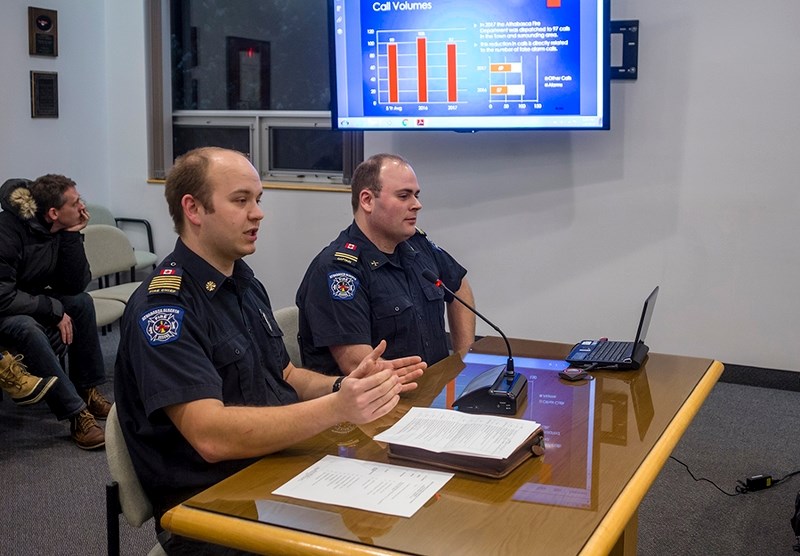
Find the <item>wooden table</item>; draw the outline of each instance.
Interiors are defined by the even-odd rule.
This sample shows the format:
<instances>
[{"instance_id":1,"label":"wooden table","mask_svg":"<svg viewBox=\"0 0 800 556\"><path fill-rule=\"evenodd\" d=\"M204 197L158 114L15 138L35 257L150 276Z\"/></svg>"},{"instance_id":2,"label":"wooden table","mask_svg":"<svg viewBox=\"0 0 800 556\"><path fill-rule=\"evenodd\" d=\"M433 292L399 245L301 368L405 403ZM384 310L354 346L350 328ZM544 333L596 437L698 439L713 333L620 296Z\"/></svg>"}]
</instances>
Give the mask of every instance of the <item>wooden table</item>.
<instances>
[{"instance_id":1,"label":"wooden table","mask_svg":"<svg viewBox=\"0 0 800 556\"><path fill-rule=\"evenodd\" d=\"M464 377L487 368L495 358L485 354L505 354L504 343L498 338L485 338L476 343L464 360L456 354L427 370L418 390L410 394L391 414L365 427L343 424L280 453L271 455L170 510L161 521L165 528L182 535L255 552L274 554L374 555L399 553L476 555L497 554L635 554L639 504L723 370L722 364L714 360L652 353L639 371L595 371L595 380L569 384L556 376L570 345L523 340L511 340L517 369L529 377L528 403L516 415L543 423L547 447L545 455L528 461L501 481L459 473L412 518L404 518L275 496L270 493L327 454L407 465L387 458L385 447L370 438L393 423L411 406L450 403L463 384Z\"/></svg>"}]
</instances>

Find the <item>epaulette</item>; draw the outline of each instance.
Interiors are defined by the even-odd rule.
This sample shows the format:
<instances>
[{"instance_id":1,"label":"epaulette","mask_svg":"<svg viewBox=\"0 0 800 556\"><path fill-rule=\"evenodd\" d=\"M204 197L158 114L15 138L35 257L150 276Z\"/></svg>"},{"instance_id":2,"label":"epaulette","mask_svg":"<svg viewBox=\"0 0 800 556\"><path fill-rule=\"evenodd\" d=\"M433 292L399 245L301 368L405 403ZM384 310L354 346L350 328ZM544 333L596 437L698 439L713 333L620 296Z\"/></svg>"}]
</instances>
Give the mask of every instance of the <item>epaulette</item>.
<instances>
[{"instance_id":1,"label":"epaulette","mask_svg":"<svg viewBox=\"0 0 800 556\"><path fill-rule=\"evenodd\" d=\"M359 256L359 246L351 242L344 242L333 254L334 260L354 265L358 262Z\"/></svg>"},{"instance_id":2,"label":"epaulette","mask_svg":"<svg viewBox=\"0 0 800 556\"><path fill-rule=\"evenodd\" d=\"M151 279L148 285L148 295L167 294L178 296L180 291L182 280L182 268L176 265L173 261L169 266L158 269L156 273Z\"/></svg>"},{"instance_id":3,"label":"epaulette","mask_svg":"<svg viewBox=\"0 0 800 556\"><path fill-rule=\"evenodd\" d=\"M432 240L427 235L424 231L419 228L416 228L417 233L423 237L436 249L440 251L442 251L441 247L440 247Z\"/></svg>"}]
</instances>

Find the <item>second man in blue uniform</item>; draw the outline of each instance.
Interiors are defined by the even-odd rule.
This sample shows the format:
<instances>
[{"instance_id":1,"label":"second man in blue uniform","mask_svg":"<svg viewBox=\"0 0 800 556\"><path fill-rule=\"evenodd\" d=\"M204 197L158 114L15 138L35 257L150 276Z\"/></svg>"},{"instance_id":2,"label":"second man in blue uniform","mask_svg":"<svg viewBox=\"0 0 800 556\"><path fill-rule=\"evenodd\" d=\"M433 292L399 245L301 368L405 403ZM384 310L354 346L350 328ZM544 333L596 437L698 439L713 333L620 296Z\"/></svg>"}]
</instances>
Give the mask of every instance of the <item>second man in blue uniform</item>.
<instances>
[{"instance_id":1,"label":"second man in blue uniform","mask_svg":"<svg viewBox=\"0 0 800 556\"><path fill-rule=\"evenodd\" d=\"M466 303L473 304L474 298L463 267L416 227L418 211L423 207L419 199L420 189L414 170L404 158L390 154L377 154L362 162L354 172L351 184L354 222L312 261L297 293L296 302L300 310L299 333L304 365L327 374L349 374L368 353L383 339L387 340L387 359L418 354L430 365L449 355L444 317L446 311L453 351L465 352L474 340L475 320L473 313L424 278L421 273L428 268Z\"/></svg>"}]
</instances>

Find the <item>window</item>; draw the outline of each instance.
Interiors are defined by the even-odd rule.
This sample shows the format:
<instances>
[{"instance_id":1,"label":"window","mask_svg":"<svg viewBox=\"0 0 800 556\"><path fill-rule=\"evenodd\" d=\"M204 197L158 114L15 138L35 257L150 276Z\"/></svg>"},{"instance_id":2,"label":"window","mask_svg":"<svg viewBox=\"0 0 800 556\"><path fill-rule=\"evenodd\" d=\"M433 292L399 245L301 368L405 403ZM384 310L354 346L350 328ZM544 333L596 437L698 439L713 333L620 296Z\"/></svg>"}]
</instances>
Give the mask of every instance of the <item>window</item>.
<instances>
[{"instance_id":1,"label":"window","mask_svg":"<svg viewBox=\"0 0 800 556\"><path fill-rule=\"evenodd\" d=\"M147 0L149 60L150 178L162 179L175 157L197 146L213 145L236 149L249 155L265 184L345 188L353 169L363 158L363 135L359 132L344 132L331 129L327 7L325 0Z\"/></svg>"}]
</instances>

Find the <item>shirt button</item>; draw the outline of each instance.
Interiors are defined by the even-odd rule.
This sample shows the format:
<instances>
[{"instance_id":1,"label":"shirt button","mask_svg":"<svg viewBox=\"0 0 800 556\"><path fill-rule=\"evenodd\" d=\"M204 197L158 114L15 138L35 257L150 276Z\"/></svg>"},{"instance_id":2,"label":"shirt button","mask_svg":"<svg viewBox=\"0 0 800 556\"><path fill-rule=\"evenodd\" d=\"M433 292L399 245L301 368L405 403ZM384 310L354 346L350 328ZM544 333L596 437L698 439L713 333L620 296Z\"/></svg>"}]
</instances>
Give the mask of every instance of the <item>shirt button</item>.
<instances>
[{"instance_id":1,"label":"shirt button","mask_svg":"<svg viewBox=\"0 0 800 556\"><path fill-rule=\"evenodd\" d=\"M240 354L240 350L239 349L235 349L235 354L238 355Z\"/></svg>"},{"instance_id":2,"label":"shirt button","mask_svg":"<svg viewBox=\"0 0 800 556\"><path fill-rule=\"evenodd\" d=\"M393 309L397 312L399 311L399 307L397 306Z\"/></svg>"}]
</instances>

